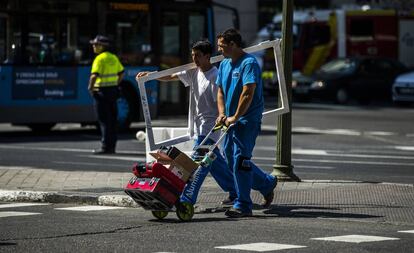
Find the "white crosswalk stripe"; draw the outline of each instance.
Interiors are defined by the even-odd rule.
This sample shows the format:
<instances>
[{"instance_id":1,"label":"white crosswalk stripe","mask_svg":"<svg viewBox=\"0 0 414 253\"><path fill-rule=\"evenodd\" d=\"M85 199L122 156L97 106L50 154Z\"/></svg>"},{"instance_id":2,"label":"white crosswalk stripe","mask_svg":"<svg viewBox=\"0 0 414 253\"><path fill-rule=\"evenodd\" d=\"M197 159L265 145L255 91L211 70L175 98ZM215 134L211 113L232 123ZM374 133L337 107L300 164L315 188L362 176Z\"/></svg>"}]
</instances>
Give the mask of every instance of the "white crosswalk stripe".
<instances>
[{"instance_id":1,"label":"white crosswalk stripe","mask_svg":"<svg viewBox=\"0 0 414 253\"><path fill-rule=\"evenodd\" d=\"M10 204L0 204L0 208L16 208L21 207L36 206L40 206L49 205L49 203L12 203Z\"/></svg>"},{"instance_id":2,"label":"white crosswalk stripe","mask_svg":"<svg viewBox=\"0 0 414 253\"><path fill-rule=\"evenodd\" d=\"M373 242L391 240L400 240L399 238L387 237L376 236L358 235L345 235L343 236L324 237L318 238L310 238L313 240L332 241L343 242L354 243Z\"/></svg>"},{"instance_id":3,"label":"white crosswalk stripe","mask_svg":"<svg viewBox=\"0 0 414 253\"><path fill-rule=\"evenodd\" d=\"M90 211L99 211L108 210L121 209L125 209L125 207L107 206L77 206L75 207L55 208L55 210L59 210L74 211L81 211L85 212Z\"/></svg>"},{"instance_id":4,"label":"white crosswalk stripe","mask_svg":"<svg viewBox=\"0 0 414 253\"><path fill-rule=\"evenodd\" d=\"M286 244L270 243L261 242L259 243L242 244L236 245L218 246L214 248L221 249L244 250L249 251L263 252L270 251L282 250L289 249L304 248L307 246L293 245Z\"/></svg>"},{"instance_id":5,"label":"white crosswalk stripe","mask_svg":"<svg viewBox=\"0 0 414 253\"><path fill-rule=\"evenodd\" d=\"M7 211L6 211L1 211L0 214L0 218L9 217L18 216L22 216L39 215L43 213L24 212Z\"/></svg>"},{"instance_id":6,"label":"white crosswalk stripe","mask_svg":"<svg viewBox=\"0 0 414 253\"><path fill-rule=\"evenodd\" d=\"M405 230L401 231L397 231L400 233L413 233L414 235L414 230Z\"/></svg>"}]
</instances>

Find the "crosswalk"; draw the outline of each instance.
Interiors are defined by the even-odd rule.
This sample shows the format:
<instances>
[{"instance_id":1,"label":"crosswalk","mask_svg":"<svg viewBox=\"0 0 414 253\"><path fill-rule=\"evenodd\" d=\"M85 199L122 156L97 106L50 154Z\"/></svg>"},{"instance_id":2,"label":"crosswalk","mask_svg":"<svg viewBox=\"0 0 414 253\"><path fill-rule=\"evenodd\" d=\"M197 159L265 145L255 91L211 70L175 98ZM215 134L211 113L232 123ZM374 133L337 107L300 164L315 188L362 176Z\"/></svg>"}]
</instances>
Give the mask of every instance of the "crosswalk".
<instances>
[{"instance_id":1,"label":"crosswalk","mask_svg":"<svg viewBox=\"0 0 414 253\"><path fill-rule=\"evenodd\" d=\"M407 169L414 168L414 155L413 157L414 146L398 146L391 145L387 146L362 146L349 148L327 149L314 149L297 147L291 149L292 160L295 164L295 168L303 168L307 169L324 170L332 170L346 166L357 166L364 168L367 166L379 166L389 168ZM257 166L266 167L272 166L275 162L275 158L274 155L268 155L275 153L275 147L265 146L256 146L253 158Z\"/></svg>"},{"instance_id":2,"label":"crosswalk","mask_svg":"<svg viewBox=\"0 0 414 253\"><path fill-rule=\"evenodd\" d=\"M85 205L83 206L68 207L60 208L54 208L54 210L73 211L87 212L90 211L101 211L110 210L121 209L125 209L125 207L107 206L89 205ZM51 205L48 203L11 203L9 204L0 204L0 209L18 208L25 207L36 206L40 206ZM36 215L40 215L41 213L28 212L8 211L0 211L0 218L5 217L21 216Z\"/></svg>"},{"instance_id":3,"label":"crosswalk","mask_svg":"<svg viewBox=\"0 0 414 253\"><path fill-rule=\"evenodd\" d=\"M392 236L371 235L367 234L352 234L338 235L310 238L303 238L304 243L296 244L290 244L278 242L258 242L239 244L223 245L211 246L215 249L231 252L238 251L263 252L272 252L276 251L309 248L315 246L307 244L311 241L320 241L332 243L364 244L388 241L394 241L405 240L408 238L399 238L397 234L413 234L414 237L414 230L400 230L395 232ZM36 215L43 215L39 212L23 212L18 210L22 208L44 206L52 205L48 203L5 203L0 205L0 223L2 218ZM75 212L91 212L122 209L128 209L124 207L107 206L87 205L76 205L78 206L60 207L52 208L58 212L62 211ZM163 251L163 253L167 253L167 251ZM152 252L155 253L161 253L159 252Z\"/></svg>"},{"instance_id":4,"label":"crosswalk","mask_svg":"<svg viewBox=\"0 0 414 253\"><path fill-rule=\"evenodd\" d=\"M28 212L24 212L8 211L4 211L0 212L0 218L10 217L17 216L25 216L36 215L40 215L41 213Z\"/></svg>"},{"instance_id":5,"label":"crosswalk","mask_svg":"<svg viewBox=\"0 0 414 253\"><path fill-rule=\"evenodd\" d=\"M89 211L101 211L110 210L121 209L125 209L125 207L105 206L88 205L86 206L78 206L72 207L58 208L54 208L55 210L72 211L88 212ZM0 218L23 216L40 215L43 213L32 212L10 211L0 211ZM0 209L13 208L29 207L34 206L40 206L51 205L48 203L12 203L10 204L0 204Z\"/></svg>"}]
</instances>

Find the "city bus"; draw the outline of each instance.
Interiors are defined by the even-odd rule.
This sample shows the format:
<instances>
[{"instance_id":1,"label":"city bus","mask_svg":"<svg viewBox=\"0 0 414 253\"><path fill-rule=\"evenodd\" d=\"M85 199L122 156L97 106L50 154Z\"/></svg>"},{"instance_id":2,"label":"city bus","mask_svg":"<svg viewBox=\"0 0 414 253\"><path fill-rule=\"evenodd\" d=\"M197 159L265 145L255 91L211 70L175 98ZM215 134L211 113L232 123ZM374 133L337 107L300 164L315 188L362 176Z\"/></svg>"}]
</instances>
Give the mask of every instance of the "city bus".
<instances>
[{"instance_id":1,"label":"city bus","mask_svg":"<svg viewBox=\"0 0 414 253\"><path fill-rule=\"evenodd\" d=\"M93 107L93 101L88 92L87 88L90 72L90 68L94 55L89 41L99 34L107 35L111 41L111 50L118 55L125 68L125 76L120 86L121 96L118 102L118 122L120 127L128 127L130 122L142 120L138 89L135 80L136 73L140 71L153 71L173 67L187 63L191 60L190 49L192 42L207 37L211 42L215 41L214 20L214 3L209 0L134 0L33 0L29 1L9 0L1 0L0 8L0 123L11 123L15 125L25 125L36 131L50 130L56 123L71 122L85 124L94 124L96 120ZM188 91L179 83L158 86L158 81L147 82L147 95L152 117L164 114L183 113L188 109L187 99ZM218 8L227 8L221 4ZM236 10L228 8L232 13Z\"/></svg>"}]
</instances>

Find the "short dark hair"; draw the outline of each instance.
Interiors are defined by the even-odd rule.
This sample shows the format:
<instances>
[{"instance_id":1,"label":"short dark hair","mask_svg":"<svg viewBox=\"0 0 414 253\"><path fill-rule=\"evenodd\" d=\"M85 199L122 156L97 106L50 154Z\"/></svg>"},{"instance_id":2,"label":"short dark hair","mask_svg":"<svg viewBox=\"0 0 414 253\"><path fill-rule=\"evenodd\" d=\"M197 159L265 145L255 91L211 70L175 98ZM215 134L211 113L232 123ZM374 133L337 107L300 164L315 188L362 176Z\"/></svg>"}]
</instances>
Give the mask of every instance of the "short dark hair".
<instances>
[{"instance_id":1,"label":"short dark hair","mask_svg":"<svg viewBox=\"0 0 414 253\"><path fill-rule=\"evenodd\" d=\"M242 38L238 30L234 29L235 28L230 28L222 32L217 35L217 39L218 39L222 38L224 42L229 43L233 41L238 47L241 47L242 45Z\"/></svg>"},{"instance_id":2,"label":"short dark hair","mask_svg":"<svg viewBox=\"0 0 414 253\"><path fill-rule=\"evenodd\" d=\"M212 55L213 51L213 47L211 43L207 40L201 40L196 42L195 42L192 47L192 50L197 50L201 51L204 55L207 54Z\"/></svg>"}]
</instances>

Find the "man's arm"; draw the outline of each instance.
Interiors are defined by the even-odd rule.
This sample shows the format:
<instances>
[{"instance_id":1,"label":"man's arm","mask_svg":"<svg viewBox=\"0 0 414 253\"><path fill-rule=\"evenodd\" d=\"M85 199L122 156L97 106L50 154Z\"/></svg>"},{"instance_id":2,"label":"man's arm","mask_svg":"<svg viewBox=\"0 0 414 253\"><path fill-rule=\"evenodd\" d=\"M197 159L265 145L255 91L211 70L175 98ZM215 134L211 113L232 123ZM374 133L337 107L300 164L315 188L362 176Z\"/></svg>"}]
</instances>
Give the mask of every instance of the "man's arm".
<instances>
[{"instance_id":1,"label":"man's arm","mask_svg":"<svg viewBox=\"0 0 414 253\"><path fill-rule=\"evenodd\" d=\"M89 92L92 92L94 87L94 85L96 81L98 75L95 73L91 74L90 77L88 87Z\"/></svg>"},{"instance_id":2,"label":"man's arm","mask_svg":"<svg viewBox=\"0 0 414 253\"><path fill-rule=\"evenodd\" d=\"M224 123L226 119L225 111L225 107L224 98L223 92L221 87L218 87L217 98L217 105L219 114L216 120L216 124Z\"/></svg>"},{"instance_id":3,"label":"man's arm","mask_svg":"<svg viewBox=\"0 0 414 253\"><path fill-rule=\"evenodd\" d=\"M237 109L234 115L230 117L227 117L226 122L225 120L225 125L228 126L236 122L239 118L245 114L250 106L253 99L254 94L256 86L256 83L251 83L253 84L248 84L243 86L242 92L240 97L239 100Z\"/></svg>"},{"instance_id":4,"label":"man's arm","mask_svg":"<svg viewBox=\"0 0 414 253\"><path fill-rule=\"evenodd\" d=\"M180 79L177 76L177 74L173 74L169 76L160 77L162 78L157 78L158 81L165 81L163 82L172 81L177 81ZM136 76L137 78L140 77L148 75L151 72L145 71L147 72L139 72Z\"/></svg>"},{"instance_id":5,"label":"man's arm","mask_svg":"<svg viewBox=\"0 0 414 253\"><path fill-rule=\"evenodd\" d=\"M124 76L124 72L123 71L119 73L118 74L118 87L122 81Z\"/></svg>"}]
</instances>

